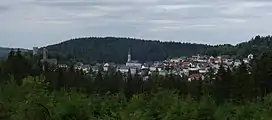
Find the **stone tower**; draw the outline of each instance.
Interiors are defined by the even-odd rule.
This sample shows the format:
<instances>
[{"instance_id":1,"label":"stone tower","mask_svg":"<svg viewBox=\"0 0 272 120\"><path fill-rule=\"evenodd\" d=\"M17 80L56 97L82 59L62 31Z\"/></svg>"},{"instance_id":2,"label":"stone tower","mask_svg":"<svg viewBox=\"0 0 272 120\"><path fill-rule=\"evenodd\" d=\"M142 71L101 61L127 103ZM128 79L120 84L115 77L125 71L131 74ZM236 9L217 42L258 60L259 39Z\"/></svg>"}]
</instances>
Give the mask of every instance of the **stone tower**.
<instances>
[{"instance_id":1,"label":"stone tower","mask_svg":"<svg viewBox=\"0 0 272 120\"><path fill-rule=\"evenodd\" d=\"M47 49L45 47L43 50L43 60L47 61L45 60L47 60Z\"/></svg>"},{"instance_id":2,"label":"stone tower","mask_svg":"<svg viewBox=\"0 0 272 120\"><path fill-rule=\"evenodd\" d=\"M33 47L33 56L37 55L38 53L38 47Z\"/></svg>"}]
</instances>

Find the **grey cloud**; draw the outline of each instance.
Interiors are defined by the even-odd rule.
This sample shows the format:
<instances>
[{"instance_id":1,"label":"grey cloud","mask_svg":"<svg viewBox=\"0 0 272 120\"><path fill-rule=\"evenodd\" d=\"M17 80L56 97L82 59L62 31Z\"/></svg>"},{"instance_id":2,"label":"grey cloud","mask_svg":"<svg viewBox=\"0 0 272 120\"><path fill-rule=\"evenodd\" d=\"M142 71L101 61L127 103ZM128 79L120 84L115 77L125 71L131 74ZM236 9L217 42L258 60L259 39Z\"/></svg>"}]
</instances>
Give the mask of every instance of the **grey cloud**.
<instances>
[{"instance_id":1,"label":"grey cloud","mask_svg":"<svg viewBox=\"0 0 272 120\"><path fill-rule=\"evenodd\" d=\"M1 6L0 4L0 13L3 12L7 12L9 9L9 7L5 6Z\"/></svg>"},{"instance_id":2,"label":"grey cloud","mask_svg":"<svg viewBox=\"0 0 272 120\"><path fill-rule=\"evenodd\" d=\"M216 43L237 43L248 39L258 34L270 34L270 22L272 19L272 2L269 0L13 0L13 3L8 0L3 0L5 4L0 3L0 11L7 11L0 16L0 20L5 21L1 23L0 34L6 41L0 40L3 46L30 47L35 45L39 46L56 43L73 37L88 36L113 36L136 37L149 39L172 40L180 40L190 42L198 42L211 44ZM29 41L24 43L20 42L21 38L27 39ZM8 10L5 8L1 8L1 6L7 6ZM36 38L42 38L39 40Z\"/></svg>"}]
</instances>

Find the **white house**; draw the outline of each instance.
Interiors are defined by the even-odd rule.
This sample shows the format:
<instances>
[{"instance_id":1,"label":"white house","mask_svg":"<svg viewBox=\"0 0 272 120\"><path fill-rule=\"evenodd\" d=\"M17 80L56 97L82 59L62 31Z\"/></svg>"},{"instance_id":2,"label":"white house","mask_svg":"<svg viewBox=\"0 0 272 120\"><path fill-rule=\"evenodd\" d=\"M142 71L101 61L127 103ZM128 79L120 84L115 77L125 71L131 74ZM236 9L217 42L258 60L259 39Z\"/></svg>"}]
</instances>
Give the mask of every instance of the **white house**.
<instances>
[{"instance_id":1,"label":"white house","mask_svg":"<svg viewBox=\"0 0 272 120\"><path fill-rule=\"evenodd\" d=\"M249 60L252 60L254 58L253 54L249 54L248 57Z\"/></svg>"},{"instance_id":2,"label":"white house","mask_svg":"<svg viewBox=\"0 0 272 120\"><path fill-rule=\"evenodd\" d=\"M141 69L142 65L142 64L137 61L128 61L126 64L127 67L135 67L139 69Z\"/></svg>"},{"instance_id":3,"label":"white house","mask_svg":"<svg viewBox=\"0 0 272 120\"><path fill-rule=\"evenodd\" d=\"M241 65L242 64L240 60L235 60L234 62L234 66L237 67Z\"/></svg>"},{"instance_id":4,"label":"white house","mask_svg":"<svg viewBox=\"0 0 272 120\"><path fill-rule=\"evenodd\" d=\"M117 71L120 71L122 73L128 73L129 69L129 67L125 66L118 66L117 69Z\"/></svg>"},{"instance_id":5,"label":"white house","mask_svg":"<svg viewBox=\"0 0 272 120\"><path fill-rule=\"evenodd\" d=\"M174 58L169 60L171 61L169 62L173 62L177 63L181 61L181 59L179 58Z\"/></svg>"},{"instance_id":6,"label":"white house","mask_svg":"<svg viewBox=\"0 0 272 120\"><path fill-rule=\"evenodd\" d=\"M104 71L108 71L109 67L110 67L109 63L105 63L103 67Z\"/></svg>"}]
</instances>

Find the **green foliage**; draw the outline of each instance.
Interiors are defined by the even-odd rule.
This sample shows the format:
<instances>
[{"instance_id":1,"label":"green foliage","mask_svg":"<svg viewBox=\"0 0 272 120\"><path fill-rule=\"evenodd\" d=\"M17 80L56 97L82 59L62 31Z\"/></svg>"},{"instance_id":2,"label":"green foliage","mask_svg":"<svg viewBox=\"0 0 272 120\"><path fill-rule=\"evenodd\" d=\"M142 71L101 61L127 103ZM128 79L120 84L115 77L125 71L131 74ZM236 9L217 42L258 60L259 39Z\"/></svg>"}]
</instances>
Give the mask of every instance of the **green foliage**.
<instances>
[{"instance_id":1,"label":"green foliage","mask_svg":"<svg viewBox=\"0 0 272 120\"><path fill-rule=\"evenodd\" d=\"M238 105L230 103L222 104L218 106L210 97L203 97L198 102L190 98L180 98L176 92L165 91L149 94L135 94L128 102L123 94L107 95L87 95L75 89L64 89L59 91L51 92L40 86L48 86L42 82L42 77L38 80L30 77L24 80L24 85L20 86L14 83L4 84L1 85L1 96L0 100L1 104L0 109L0 118L7 120L53 120L89 120L93 119L102 120L137 120L141 119L148 120L153 120L157 119L164 120L174 120L178 119L185 120L240 120L244 119L253 120L257 119L260 120L269 120L272 118L271 113L271 95L266 97L263 102L248 103L243 105ZM6 96L11 96L13 91L12 99L8 99L11 97L3 97Z\"/></svg>"}]
</instances>

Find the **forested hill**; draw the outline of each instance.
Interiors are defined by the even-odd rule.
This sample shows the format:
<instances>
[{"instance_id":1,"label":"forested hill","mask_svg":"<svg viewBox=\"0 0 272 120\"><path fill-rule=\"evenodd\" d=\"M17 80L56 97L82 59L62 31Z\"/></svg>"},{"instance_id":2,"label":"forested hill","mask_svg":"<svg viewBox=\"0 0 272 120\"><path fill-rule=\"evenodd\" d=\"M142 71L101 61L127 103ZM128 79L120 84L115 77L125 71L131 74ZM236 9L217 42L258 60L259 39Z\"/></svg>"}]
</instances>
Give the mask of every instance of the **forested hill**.
<instances>
[{"instance_id":1,"label":"forested hill","mask_svg":"<svg viewBox=\"0 0 272 120\"><path fill-rule=\"evenodd\" d=\"M60 43L55 45L47 46L47 48L53 56L51 57L56 57L62 61L68 60L76 58L84 62L90 63L95 62L111 62L122 63L126 62L129 49L131 49L132 59L141 61L142 62L149 61L164 60L170 57L186 56L189 55L200 53L204 51L209 47L208 45L198 44L184 43L170 42L150 41L137 39L127 38L123 38L107 37L103 38L99 37L91 37L89 38L80 38L74 39Z\"/></svg>"},{"instance_id":2,"label":"forested hill","mask_svg":"<svg viewBox=\"0 0 272 120\"><path fill-rule=\"evenodd\" d=\"M203 44L184 43L174 42L165 42L145 40L135 39L131 38L101 37L96 37L82 38L72 39L55 45L47 46L47 48L52 56L50 57L55 57L61 61L65 61L70 60L75 58L80 61L88 63L103 62L111 62L122 63L126 62L129 49L131 49L132 59L137 60L141 62L151 61L164 60L168 58L175 57L193 55L198 53L203 54L215 56L220 55L230 55L236 58L241 58L246 57L250 54L257 56L261 54L266 51L272 50L272 37L270 36L260 37L262 36L256 36L250 40L236 45L228 45L230 44L212 46Z\"/></svg>"},{"instance_id":3,"label":"forested hill","mask_svg":"<svg viewBox=\"0 0 272 120\"><path fill-rule=\"evenodd\" d=\"M0 59L2 59L6 57L7 57L7 56L12 49L17 50L18 48L10 48L0 47ZM27 52L29 50L20 48L19 49L24 52Z\"/></svg>"},{"instance_id":4,"label":"forested hill","mask_svg":"<svg viewBox=\"0 0 272 120\"><path fill-rule=\"evenodd\" d=\"M262 36L257 36L246 42L243 42L234 46L232 45L220 45L209 47L210 48L205 51L205 54L216 56L219 55L233 55L239 58L244 57L245 57L250 54L255 54L253 55L258 56L267 51L271 51L272 49L272 38L271 36L267 36L261 37Z\"/></svg>"}]
</instances>

